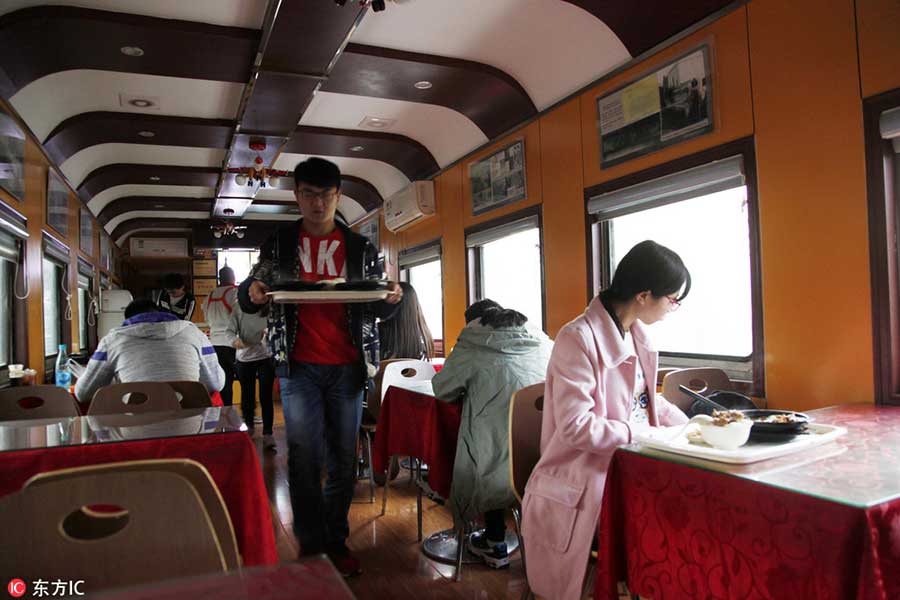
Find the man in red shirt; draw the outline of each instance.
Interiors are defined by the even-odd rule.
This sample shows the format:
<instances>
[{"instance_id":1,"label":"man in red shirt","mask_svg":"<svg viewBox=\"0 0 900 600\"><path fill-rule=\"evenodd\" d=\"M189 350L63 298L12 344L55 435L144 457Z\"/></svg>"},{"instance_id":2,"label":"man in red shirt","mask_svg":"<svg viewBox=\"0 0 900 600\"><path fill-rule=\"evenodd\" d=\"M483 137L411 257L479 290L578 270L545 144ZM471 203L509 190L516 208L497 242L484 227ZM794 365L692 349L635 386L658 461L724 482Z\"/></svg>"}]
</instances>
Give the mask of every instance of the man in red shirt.
<instances>
[{"instance_id":1,"label":"man in red shirt","mask_svg":"<svg viewBox=\"0 0 900 600\"><path fill-rule=\"evenodd\" d=\"M359 562L350 553L345 543L349 533L348 514L355 484L356 440L360 423L364 393L372 369L378 364L377 318L391 318L403 296L398 284L391 283L388 299L376 303L273 305L265 294L274 282L294 280L316 281L341 277L349 281L381 278L383 274L376 248L365 238L334 219L340 195L341 172L335 163L312 157L295 168L295 196L302 214L302 220L282 228L260 248L260 260L239 288L238 298L243 311L253 314L268 304L268 339L279 380L289 448L289 480L295 531L303 556L327 552L339 571L348 576L360 572ZM324 489L320 483L323 466L328 474Z\"/></svg>"}]
</instances>

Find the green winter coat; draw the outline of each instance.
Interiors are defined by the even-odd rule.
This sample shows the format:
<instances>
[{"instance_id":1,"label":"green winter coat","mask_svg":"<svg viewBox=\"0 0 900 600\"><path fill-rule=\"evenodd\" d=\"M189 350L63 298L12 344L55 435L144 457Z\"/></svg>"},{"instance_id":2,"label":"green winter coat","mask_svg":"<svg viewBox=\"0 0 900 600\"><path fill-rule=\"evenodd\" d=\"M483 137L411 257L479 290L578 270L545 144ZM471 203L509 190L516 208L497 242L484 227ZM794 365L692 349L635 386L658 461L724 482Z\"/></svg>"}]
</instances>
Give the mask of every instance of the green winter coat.
<instances>
[{"instance_id":1,"label":"green winter coat","mask_svg":"<svg viewBox=\"0 0 900 600\"><path fill-rule=\"evenodd\" d=\"M486 511L511 507L515 500L510 481L508 443L508 421L509 405L512 394L523 387L544 381L552 343L545 335L532 333L522 326L500 330L473 324L463 329L453 350L442 369L432 379L434 394L438 399L450 402L462 401L463 405L450 497L450 501L456 523L473 520Z\"/></svg>"}]
</instances>

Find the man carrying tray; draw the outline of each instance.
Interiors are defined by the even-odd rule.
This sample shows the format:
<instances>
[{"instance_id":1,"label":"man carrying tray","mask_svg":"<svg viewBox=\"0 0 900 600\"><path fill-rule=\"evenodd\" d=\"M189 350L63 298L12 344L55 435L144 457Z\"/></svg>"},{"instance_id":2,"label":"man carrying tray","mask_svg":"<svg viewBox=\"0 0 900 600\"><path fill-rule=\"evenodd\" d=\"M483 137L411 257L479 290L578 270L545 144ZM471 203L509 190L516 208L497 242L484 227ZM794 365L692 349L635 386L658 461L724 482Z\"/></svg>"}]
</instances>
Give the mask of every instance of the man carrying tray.
<instances>
[{"instance_id":1,"label":"man carrying tray","mask_svg":"<svg viewBox=\"0 0 900 600\"><path fill-rule=\"evenodd\" d=\"M303 556L326 552L344 576L360 573L359 561L352 556L344 543L349 534L348 514L355 484L356 441L367 382L378 361L378 339L375 318L391 318L403 296L399 284L389 283L386 300L366 303L272 304L266 294L276 284L299 280L312 282L342 277L350 281L380 279L383 273L376 248L365 238L334 219L340 195L341 172L335 164L316 157L299 163L295 170L295 196L303 218L280 229L260 247L259 261L239 288L238 297L241 309L250 314L268 310L268 340L279 378L289 451L289 480L295 532ZM323 491L321 480L323 465L328 473Z\"/></svg>"}]
</instances>

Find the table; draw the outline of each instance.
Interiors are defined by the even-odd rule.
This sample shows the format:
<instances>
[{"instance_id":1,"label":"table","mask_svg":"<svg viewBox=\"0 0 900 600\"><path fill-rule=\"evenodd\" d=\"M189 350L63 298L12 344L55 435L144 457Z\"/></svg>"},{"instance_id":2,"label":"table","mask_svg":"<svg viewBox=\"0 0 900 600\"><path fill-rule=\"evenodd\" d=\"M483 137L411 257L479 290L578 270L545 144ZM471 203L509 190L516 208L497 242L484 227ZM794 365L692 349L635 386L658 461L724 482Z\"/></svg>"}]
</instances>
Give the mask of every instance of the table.
<instances>
[{"instance_id":1,"label":"table","mask_svg":"<svg viewBox=\"0 0 900 600\"><path fill-rule=\"evenodd\" d=\"M878 408L868 405L851 405L810 411L816 421L847 427L848 434L834 443L802 453L748 465L732 465L699 460L644 448L638 444L622 447L614 454L608 472L599 527L599 551L595 598L617 598L616 583L626 579L630 592L653 598L755 598L878 599L900 598L900 408Z\"/></svg>"},{"instance_id":2,"label":"table","mask_svg":"<svg viewBox=\"0 0 900 600\"><path fill-rule=\"evenodd\" d=\"M122 588L94 596L106 600L173 600L196 599L237 600L314 600L322 599L352 600L354 596L342 578L327 558L321 556L308 559L300 563L285 564L275 567L245 569L238 573L220 574L169 581L130 588Z\"/></svg>"},{"instance_id":3,"label":"table","mask_svg":"<svg viewBox=\"0 0 900 600\"><path fill-rule=\"evenodd\" d=\"M256 450L236 407L212 407L201 409L187 409L175 412L33 420L0 422L0 496L18 491L28 479L38 473L73 467L121 461L170 458L189 458L203 464L220 490L233 522L239 549L247 566L277 563L277 554L269 504Z\"/></svg>"}]
</instances>

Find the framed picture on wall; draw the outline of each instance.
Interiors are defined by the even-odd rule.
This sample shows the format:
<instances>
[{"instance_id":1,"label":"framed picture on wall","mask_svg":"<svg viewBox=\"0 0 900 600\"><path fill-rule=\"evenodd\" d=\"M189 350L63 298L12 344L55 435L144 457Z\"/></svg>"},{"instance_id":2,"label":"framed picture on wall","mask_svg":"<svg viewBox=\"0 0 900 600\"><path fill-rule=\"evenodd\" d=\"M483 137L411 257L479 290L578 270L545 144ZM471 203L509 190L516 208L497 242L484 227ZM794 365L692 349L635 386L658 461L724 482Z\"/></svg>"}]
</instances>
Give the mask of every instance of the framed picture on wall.
<instances>
[{"instance_id":1,"label":"framed picture on wall","mask_svg":"<svg viewBox=\"0 0 900 600\"><path fill-rule=\"evenodd\" d=\"M68 238L69 232L68 228L69 208L69 192L68 188L53 169L48 169L47 196L47 224L64 237Z\"/></svg>"},{"instance_id":2,"label":"framed picture on wall","mask_svg":"<svg viewBox=\"0 0 900 600\"><path fill-rule=\"evenodd\" d=\"M713 129L712 98L712 83L709 45L703 45L636 80L598 99L597 103L601 166L605 168L702 134L708 133Z\"/></svg>"},{"instance_id":3,"label":"framed picture on wall","mask_svg":"<svg viewBox=\"0 0 900 600\"><path fill-rule=\"evenodd\" d=\"M498 207L524 199L526 195L525 146L524 140L518 140L493 154L468 166L472 200L472 214L476 216L485 213Z\"/></svg>"},{"instance_id":4,"label":"framed picture on wall","mask_svg":"<svg viewBox=\"0 0 900 600\"><path fill-rule=\"evenodd\" d=\"M82 251L89 256L93 256L93 223L92 216L88 209L82 206L80 210L80 227L79 244Z\"/></svg>"},{"instance_id":5,"label":"framed picture on wall","mask_svg":"<svg viewBox=\"0 0 900 600\"><path fill-rule=\"evenodd\" d=\"M24 134L16 122L8 115L0 111L0 187L16 199L21 201L24 197L24 160L25 138Z\"/></svg>"},{"instance_id":6,"label":"framed picture on wall","mask_svg":"<svg viewBox=\"0 0 900 600\"><path fill-rule=\"evenodd\" d=\"M359 230L360 234L369 239L375 248L380 252L379 239L379 227L380 217L377 216L370 219L361 225Z\"/></svg>"},{"instance_id":7,"label":"framed picture on wall","mask_svg":"<svg viewBox=\"0 0 900 600\"><path fill-rule=\"evenodd\" d=\"M108 271L109 271L111 266L110 245L111 245L109 237L101 229L100 238L100 267Z\"/></svg>"}]
</instances>

